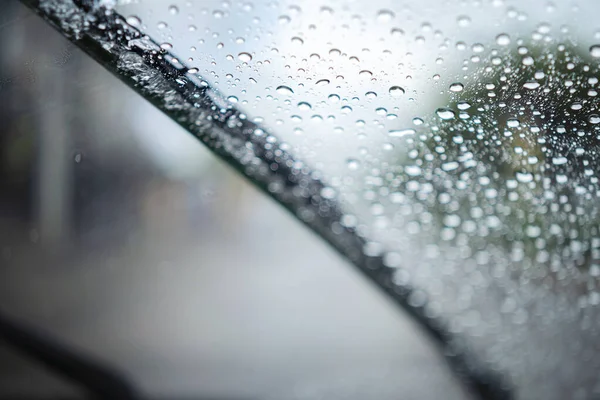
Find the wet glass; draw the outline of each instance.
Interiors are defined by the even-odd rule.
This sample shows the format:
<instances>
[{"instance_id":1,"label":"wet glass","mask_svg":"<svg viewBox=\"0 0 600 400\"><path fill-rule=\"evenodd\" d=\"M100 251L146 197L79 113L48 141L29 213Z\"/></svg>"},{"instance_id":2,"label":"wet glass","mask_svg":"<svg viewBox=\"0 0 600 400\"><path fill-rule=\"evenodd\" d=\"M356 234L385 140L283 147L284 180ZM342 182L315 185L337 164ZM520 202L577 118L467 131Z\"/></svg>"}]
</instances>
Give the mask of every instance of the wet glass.
<instances>
[{"instance_id":1,"label":"wet glass","mask_svg":"<svg viewBox=\"0 0 600 400\"><path fill-rule=\"evenodd\" d=\"M598 97L600 70L600 4L595 1L438 1L402 2L382 1L138 1L86 3L80 12L70 13L64 2L44 1L43 12L53 16L58 25L153 102L264 189L337 248L419 320L444 345L444 352L482 396L530 399L592 398L600 395L599 289L600 263L599 200L600 114Z\"/></svg>"}]
</instances>

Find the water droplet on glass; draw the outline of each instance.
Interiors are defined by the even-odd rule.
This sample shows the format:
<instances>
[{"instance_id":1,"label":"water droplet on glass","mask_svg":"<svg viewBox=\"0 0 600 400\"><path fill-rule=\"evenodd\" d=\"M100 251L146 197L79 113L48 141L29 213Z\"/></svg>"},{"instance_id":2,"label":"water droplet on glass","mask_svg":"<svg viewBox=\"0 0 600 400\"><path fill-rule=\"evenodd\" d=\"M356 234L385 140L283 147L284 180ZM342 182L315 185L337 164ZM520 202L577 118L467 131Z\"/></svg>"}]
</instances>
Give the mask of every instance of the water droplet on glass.
<instances>
[{"instance_id":1,"label":"water droplet on glass","mask_svg":"<svg viewBox=\"0 0 600 400\"><path fill-rule=\"evenodd\" d=\"M327 85L331 82L327 79L320 79L322 80L318 80L316 83L317 86L322 86Z\"/></svg>"},{"instance_id":2,"label":"water droplet on glass","mask_svg":"<svg viewBox=\"0 0 600 400\"><path fill-rule=\"evenodd\" d=\"M467 102L463 101L462 101L457 104L457 108L462 111L467 110L470 108L471 108L471 104Z\"/></svg>"},{"instance_id":3,"label":"water droplet on glass","mask_svg":"<svg viewBox=\"0 0 600 400\"><path fill-rule=\"evenodd\" d=\"M405 90L401 87L397 86L392 86L389 90L390 95L393 97L399 97L405 94Z\"/></svg>"},{"instance_id":4,"label":"water droplet on glass","mask_svg":"<svg viewBox=\"0 0 600 400\"><path fill-rule=\"evenodd\" d=\"M471 19L470 17L465 15L462 15L457 18L457 22L460 27L468 27L471 23Z\"/></svg>"},{"instance_id":5,"label":"water droplet on glass","mask_svg":"<svg viewBox=\"0 0 600 400\"><path fill-rule=\"evenodd\" d=\"M321 189L320 194L323 198L328 199L332 199L336 196L336 192L333 188L329 187L323 187L325 188Z\"/></svg>"},{"instance_id":6,"label":"water droplet on glass","mask_svg":"<svg viewBox=\"0 0 600 400\"><path fill-rule=\"evenodd\" d=\"M277 93L284 95L291 95L294 93L292 89L291 88L287 86L281 85L276 88Z\"/></svg>"},{"instance_id":7,"label":"water droplet on glass","mask_svg":"<svg viewBox=\"0 0 600 400\"><path fill-rule=\"evenodd\" d=\"M173 5L172 5L170 6L169 6L168 10L170 14L175 15L179 13L179 10L177 6Z\"/></svg>"},{"instance_id":8,"label":"water droplet on glass","mask_svg":"<svg viewBox=\"0 0 600 400\"><path fill-rule=\"evenodd\" d=\"M461 83L454 83L450 85L449 90L453 92L459 92L463 91L464 87L465 86Z\"/></svg>"},{"instance_id":9,"label":"water droplet on glass","mask_svg":"<svg viewBox=\"0 0 600 400\"><path fill-rule=\"evenodd\" d=\"M354 159L348 159L347 162L347 168L354 171L359 169L360 167L360 163L358 160Z\"/></svg>"},{"instance_id":10,"label":"water droplet on glass","mask_svg":"<svg viewBox=\"0 0 600 400\"><path fill-rule=\"evenodd\" d=\"M531 56L527 56L522 59L522 61L523 65L530 66L534 64L534 60Z\"/></svg>"},{"instance_id":11,"label":"water droplet on glass","mask_svg":"<svg viewBox=\"0 0 600 400\"><path fill-rule=\"evenodd\" d=\"M527 82L522 86L526 89L532 90L536 89L540 87L540 85L538 82L532 81L534 82Z\"/></svg>"},{"instance_id":12,"label":"water droplet on glass","mask_svg":"<svg viewBox=\"0 0 600 400\"><path fill-rule=\"evenodd\" d=\"M439 108L436 110L436 114L443 120L450 120L455 119L455 112L452 110L445 108Z\"/></svg>"},{"instance_id":13,"label":"water droplet on glass","mask_svg":"<svg viewBox=\"0 0 600 400\"><path fill-rule=\"evenodd\" d=\"M552 159L552 163L555 165L562 165L567 164L568 160L566 157L562 157L563 156L559 157L555 157Z\"/></svg>"},{"instance_id":14,"label":"water droplet on glass","mask_svg":"<svg viewBox=\"0 0 600 400\"><path fill-rule=\"evenodd\" d=\"M472 45L472 49L474 53L482 53L485 49L484 45L480 43L476 43Z\"/></svg>"},{"instance_id":15,"label":"water droplet on glass","mask_svg":"<svg viewBox=\"0 0 600 400\"><path fill-rule=\"evenodd\" d=\"M330 94L328 98L331 103L337 103L341 100L340 99L339 95L335 94Z\"/></svg>"},{"instance_id":16,"label":"water droplet on glass","mask_svg":"<svg viewBox=\"0 0 600 400\"><path fill-rule=\"evenodd\" d=\"M373 75L371 71L367 70L363 70L359 72L359 76L363 78L369 78Z\"/></svg>"},{"instance_id":17,"label":"water droplet on glass","mask_svg":"<svg viewBox=\"0 0 600 400\"><path fill-rule=\"evenodd\" d=\"M130 25L135 27L139 27L141 24L142 23L140 18L136 16L133 15L126 18L126 22Z\"/></svg>"},{"instance_id":18,"label":"water droplet on glass","mask_svg":"<svg viewBox=\"0 0 600 400\"><path fill-rule=\"evenodd\" d=\"M334 14L334 10L331 8L326 6L322 6L320 10L321 14L325 16L330 16Z\"/></svg>"},{"instance_id":19,"label":"water droplet on glass","mask_svg":"<svg viewBox=\"0 0 600 400\"><path fill-rule=\"evenodd\" d=\"M390 11L392 10L382 9L384 10L380 10L377 14L377 20L380 22L388 22L392 20L395 16L394 12Z\"/></svg>"},{"instance_id":20,"label":"water droplet on glass","mask_svg":"<svg viewBox=\"0 0 600 400\"><path fill-rule=\"evenodd\" d=\"M299 103L298 104L298 108L303 111L306 111L312 109L312 107L309 103L305 102L301 102Z\"/></svg>"},{"instance_id":21,"label":"water droplet on glass","mask_svg":"<svg viewBox=\"0 0 600 400\"><path fill-rule=\"evenodd\" d=\"M515 128L520 126L520 122L518 119L514 118L509 118L507 121L507 127L511 128Z\"/></svg>"},{"instance_id":22,"label":"water droplet on glass","mask_svg":"<svg viewBox=\"0 0 600 400\"><path fill-rule=\"evenodd\" d=\"M511 40L509 35L504 33L502 33L496 37L496 43L501 46L506 46L510 44Z\"/></svg>"},{"instance_id":23,"label":"water droplet on glass","mask_svg":"<svg viewBox=\"0 0 600 400\"><path fill-rule=\"evenodd\" d=\"M365 94L366 98L371 99L373 99L377 97L377 94L376 93L371 91L372 92L368 92Z\"/></svg>"},{"instance_id":24,"label":"water droplet on glass","mask_svg":"<svg viewBox=\"0 0 600 400\"><path fill-rule=\"evenodd\" d=\"M402 29L398 28L393 28L391 31L391 35L396 38L398 38L404 36L405 32Z\"/></svg>"},{"instance_id":25,"label":"water droplet on glass","mask_svg":"<svg viewBox=\"0 0 600 400\"><path fill-rule=\"evenodd\" d=\"M238 54L238 59L243 62L247 63L251 61L252 59L252 55L246 52L242 52Z\"/></svg>"},{"instance_id":26,"label":"water droplet on glass","mask_svg":"<svg viewBox=\"0 0 600 400\"><path fill-rule=\"evenodd\" d=\"M522 183L528 183L533 181L533 176L531 173L527 172L516 172L515 176L517 180L518 181Z\"/></svg>"},{"instance_id":27,"label":"water droplet on glass","mask_svg":"<svg viewBox=\"0 0 600 400\"><path fill-rule=\"evenodd\" d=\"M390 130L389 132L389 136L392 137L402 137L410 135L413 135L417 132L413 129L409 129L394 130Z\"/></svg>"},{"instance_id":28,"label":"water droplet on glass","mask_svg":"<svg viewBox=\"0 0 600 400\"><path fill-rule=\"evenodd\" d=\"M231 103L236 103L240 100L235 96L230 96L226 99Z\"/></svg>"},{"instance_id":29,"label":"water droplet on glass","mask_svg":"<svg viewBox=\"0 0 600 400\"><path fill-rule=\"evenodd\" d=\"M600 58L600 45L594 45L590 47L590 55L595 58Z\"/></svg>"},{"instance_id":30,"label":"water droplet on glass","mask_svg":"<svg viewBox=\"0 0 600 400\"><path fill-rule=\"evenodd\" d=\"M591 115L589 118L589 122L592 124L600 124L600 116L598 115Z\"/></svg>"}]
</instances>

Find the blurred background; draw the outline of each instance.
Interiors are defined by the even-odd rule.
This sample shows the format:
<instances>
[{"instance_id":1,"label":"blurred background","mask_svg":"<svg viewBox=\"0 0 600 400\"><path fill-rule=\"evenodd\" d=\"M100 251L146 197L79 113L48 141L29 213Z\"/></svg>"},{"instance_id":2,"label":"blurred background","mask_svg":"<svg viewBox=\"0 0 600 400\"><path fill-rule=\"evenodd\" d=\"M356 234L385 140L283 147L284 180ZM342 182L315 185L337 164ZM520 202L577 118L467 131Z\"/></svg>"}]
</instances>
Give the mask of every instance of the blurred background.
<instances>
[{"instance_id":1,"label":"blurred background","mask_svg":"<svg viewBox=\"0 0 600 400\"><path fill-rule=\"evenodd\" d=\"M190 136L16 1L6 0L0 14L0 309L37 327L61 341L122 371L128 379L150 397L193 396L197 397L277 399L457 399L466 398L437 350L410 320L318 238L206 150ZM77 394L77 390L0 344L0 398L28 395L42 397Z\"/></svg>"}]
</instances>

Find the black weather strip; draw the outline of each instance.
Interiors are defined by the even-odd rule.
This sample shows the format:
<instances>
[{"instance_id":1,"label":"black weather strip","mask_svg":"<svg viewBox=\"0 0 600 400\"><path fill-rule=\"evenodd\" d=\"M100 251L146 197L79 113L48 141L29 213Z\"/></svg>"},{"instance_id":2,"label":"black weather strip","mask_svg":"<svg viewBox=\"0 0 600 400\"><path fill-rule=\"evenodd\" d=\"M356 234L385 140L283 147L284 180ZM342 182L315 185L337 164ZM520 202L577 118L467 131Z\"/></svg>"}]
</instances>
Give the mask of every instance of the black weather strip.
<instances>
[{"instance_id":1,"label":"black weather strip","mask_svg":"<svg viewBox=\"0 0 600 400\"><path fill-rule=\"evenodd\" d=\"M10 346L22 354L36 361L58 375L77 385L93 398L128 400L133 400L139 398L134 388L124 379L120 373L107 366L102 365L99 361L87 357L53 340L46 334L15 320L0 312L0 341Z\"/></svg>"}]
</instances>

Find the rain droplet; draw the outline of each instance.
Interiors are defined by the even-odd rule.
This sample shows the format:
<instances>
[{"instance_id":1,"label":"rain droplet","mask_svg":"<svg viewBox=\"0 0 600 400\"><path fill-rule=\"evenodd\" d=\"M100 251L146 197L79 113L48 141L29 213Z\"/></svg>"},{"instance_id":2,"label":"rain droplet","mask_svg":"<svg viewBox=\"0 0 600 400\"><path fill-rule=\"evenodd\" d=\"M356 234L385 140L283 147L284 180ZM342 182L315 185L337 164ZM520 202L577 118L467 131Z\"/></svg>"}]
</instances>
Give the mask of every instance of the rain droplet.
<instances>
[{"instance_id":1,"label":"rain droplet","mask_svg":"<svg viewBox=\"0 0 600 400\"><path fill-rule=\"evenodd\" d=\"M462 15L457 18L457 22L460 27L468 27L471 23L471 19L470 17L465 15Z\"/></svg>"},{"instance_id":2,"label":"rain droplet","mask_svg":"<svg viewBox=\"0 0 600 400\"><path fill-rule=\"evenodd\" d=\"M467 102L463 101L462 101L458 103L457 106L459 110L463 111L468 109L471 108L471 104Z\"/></svg>"},{"instance_id":3,"label":"rain droplet","mask_svg":"<svg viewBox=\"0 0 600 400\"><path fill-rule=\"evenodd\" d=\"M405 90L401 87L397 86L392 86L389 90L390 95L393 97L399 97L405 94Z\"/></svg>"},{"instance_id":4,"label":"rain droplet","mask_svg":"<svg viewBox=\"0 0 600 400\"><path fill-rule=\"evenodd\" d=\"M246 52L242 52L238 54L238 58L240 61L248 63L249 62L253 59L252 58L251 54L250 54Z\"/></svg>"},{"instance_id":5,"label":"rain droplet","mask_svg":"<svg viewBox=\"0 0 600 400\"><path fill-rule=\"evenodd\" d=\"M527 66L530 66L534 64L534 60L531 56L527 56L522 59L522 63Z\"/></svg>"},{"instance_id":6,"label":"rain droplet","mask_svg":"<svg viewBox=\"0 0 600 400\"><path fill-rule=\"evenodd\" d=\"M391 35L396 38L404 36L404 34L405 34L403 30L399 28L393 28L391 31Z\"/></svg>"},{"instance_id":7,"label":"rain droplet","mask_svg":"<svg viewBox=\"0 0 600 400\"><path fill-rule=\"evenodd\" d=\"M291 88L287 86L281 85L276 88L277 93L284 95L291 95L294 93L292 89Z\"/></svg>"},{"instance_id":8,"label":"rain droplet","mask_svg":"<svg viewBox=\"0 0 600 400\"><path fill-rule=\"evenodd\" d=\"M133 15L126 18L126 22L130 25L136 27L140 26L141 24L142 23L140 18L136 16Z\"/></svg>"},{"instance_id":9,"label":"rain droplet","mask_svg":"<svg viewBox=\"0 0 600 400\"><path fill-rule=\"evenodd\" d=\"M590 55L595 58L600 58L600 45L594 45L590 47Z\"/></svg>"},{"instance_id":10,"label":"rain droplet","mask_svg":"<svg viewBox=\"0 0 600 400\"><path fill-rule=\"evenodd\" d=\"M533 176L531 173L527 172L516 172L515 176L516 176L517 181L524 183L532 182L533 180Z\"/></svg>"},{"instance_id":11,"label":"rain droplet","mask_svg":"<svg viewBox=\"0 0 600 400\"><path fill-rule=\"evenodd\" d=\"M299 103L298 104L298 108L303 111L309 110L312 109L312 105L306 102L301 102Z\"/></svg>"},{"instance_id":12,"label":"rain droplet","mask_svg":"<svg viewBox=\"0 0 600 400\"><path fill-rule=\"evenodd\" d=\"M476 43L472 45L472 49L474 53L480 53L484 51L485 49L484 45L480 43Z\"/></svg>"},{"instance_id":13,"label":"rain droplet","mask_svg":"<svg viewBox=\"0 0 600 400\"><path fill-rule=\"evenodd\" d=\"M568 161L569 160L565 157L561 157L563 156L559 157L555 157L552 159L552 163L555 165L563 165L567 163Z\"/></svg>"},{"instance_id":14,"label":"rain droplet","mask_svg":"<svg viewBox=\"0 0 600 400\"><path fill-rule=\"evenodd\" d=\"M412 129L408 128L410 129L394 130L390 130L389 132L389 136L392 137L402 137L410 135L413 135L417 132L413 129Z\"/></svg>"},{"instance_id":15,"label":"rain droplet","mask_svg":"<svg viewBox=\"0 0 600 400\"><path fill-rule=\"evenodd\" d=\"M173 5L171 5L168 9L169 13L173 15L175 15L179 13L179 10L177 6Z\"/></svg>"},{"instance_id":16,"label":"rain droplet","mask_svg":"<svg viewBox=\"0 0 600 400\"><path fill-rule=\"evenodd\" d=\"M333 188L329 187L323 187L325 188L321 189L320 194L323 198L328 199L332 199L336 196L336 192Z\"/></svg>"},{"instance_id":17,"label":"rain droplet","mask_svg":"<svg viewBox=\"0 0 600 400\"><path fill-rule=\"evenodd\" d=\"M231 103L236 103L240 100L235 96L230 96L226 99Z\"/></svg>"},{"instance_id":18,"label":"rain droplet","mask_svg":"<svg viewBox=\"0 0 600 400\"><path fill-rule=\"evenodd\" d=\"M384 10L380 10L377 14L377 20L380 22L388 22L392 20L395 16L395 15L391 10L383 9Z\"/></svg>"},{"instance_id":19,"label":"rain droplet","mask_svg":"<svg viewBox=\"0 0 600 400\"><path fill-rule=\"evenodd\" d=\"M589 118L589 122L592 124L600 124L600 116L596 115L591 115Z\"/></svg>"},{"instance_id":20,"label":"rain droplet","mask_svg":"<svg viewBox=\"0 0 600 400\"><path fill-rule=\"evenodd\" d=\"M322 80L318 80L316 83L317 86L322 86L327 85L331 82L327 79L320 79Z\"/></svg>"},{"instance_id":21,"label":"rain droplet","mask_svg":"<svg viewBox=\"0 0 600 400\"><path fill-rule=\"evenodd\" d=\"M436 114L443 120L450 120L455 119L455 113L453 110L445 108L439 108L436 110Z\"/></svg>"},{"instance_id":22,"label":"rain droplet","mask_svg":"<svg viewBox=\"0 0 600 400\"><path fill-rule=\"evenodd\" d=\"M371 99L373 99L377 97L377 94L374 92L370 91L365 94L366 98Z\"/></svg>"},{"instance_id":23,"label":"rain droplet","mask_svg":"<svg viewBox=\"0 0 600 400\"><path fill-rule=\"evenodd\" d=\"M328 98L330 102L334 103L338 103L340 100L340 99L339 95L335 94L330 94Z\"/></svg>"},{"instance_id":24,"label":"rain droplet","mask_svg":"<svg viewBox=\"0 0 600 400\"><path fill-rule=\"evenodd\" d=\"M534 81L535 82L527 82L522 86L527 89L532 90L536 89L540 87L540 85L539 83Z\"/></svg>"},{"instance_id":25,"label":"rain droplet","mask_svg":"<svg viewBox=\"0 0 600 400\"><path fill-rule=\"evenodd\" d=\"M359 76L363 78L369 78L373 75L371 71L367 70L363 70L359 72Z\"/></svg>"},{"instance_id":26,"label":"rain droplet","mask_svg":"<svg viewBox=\"0 0 600 400\"><path fill-rule=\"evenodd\" d=\"M347 168L353 171L358 170L360 167L360 163L358 160L354 159L348 159L347 162Z\"/></svg>"},{"instance_id":27,"label":"rain droplet","mask_svg":"<svg viewBox=\"0 0 600 400\"><path fill-rule=\"evenodd\" d=\"M499 34L496 38L496 43L501 46L506 46L510 44L511 42L510 36L508 34L502 33L503 34Z\"/></svg>"},{"instance_id":28,"label":"rain droplet","mask_svg":"<svg viewBox=\"0 0 600 400\"><path fill-rule=\"evenodd\" d=\"M459 83L457 82L450 85L449 90L453 92L459 92L463 91L464 87L465 86L461 83Z\"/></svg>"},{"instance_id":29,"label":"rain droplet","mask_svg":"<svg viewBox=\"0 0 600 400\"><path fill-rule=\"evenodd\" d=\"M326 6L322 6L320 10L322 15L326 16L330 16L334 14L334 10L331 8Z\"/></svg>"},{"instance_id":30,"label":"rain droplet","mask_svg":"<svg viewBox=\"0 0 600 400\"><path fill-rule=\"evenodd\" d=\"M520 123L520 122L518 119L514 118L509 118L507 121L507 127L512 128L514 128L519 127Z\"/></svg>"}]
</instances>

